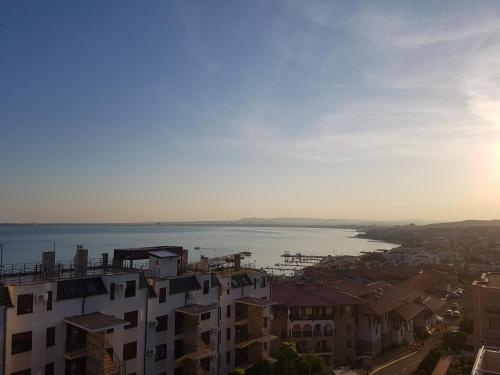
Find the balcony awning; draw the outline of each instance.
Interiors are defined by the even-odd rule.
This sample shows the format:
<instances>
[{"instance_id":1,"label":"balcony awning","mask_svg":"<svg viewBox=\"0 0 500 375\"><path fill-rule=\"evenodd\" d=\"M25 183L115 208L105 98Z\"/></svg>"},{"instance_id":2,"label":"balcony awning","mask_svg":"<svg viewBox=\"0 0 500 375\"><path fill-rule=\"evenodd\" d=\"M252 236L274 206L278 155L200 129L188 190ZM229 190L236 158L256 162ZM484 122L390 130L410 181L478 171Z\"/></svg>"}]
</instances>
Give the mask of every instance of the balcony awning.
<instances>
[{"instance_id":1,"label":"balcony awning","mask_svg":"<svg viewBox=\"0 0 500 375\"><path fill-rule=\"evenodd\" d=\"M176 309L176 312L178 312L194 316L203 314L211 311L215 309L215 307L207 305L194 304L192 305Z\"/></svg>"},{"instance_id":2,"label":"balcony awning","mask_svg":"<svg viewBox=\"0 0 500 375\"><path fill-rule=\"evenodd\" d=\"M235 302L240 303L256 306L263 307L269 306L270 305L270 301L266 299L262 299L251 297L245 297L235 300Z\"/></svg>"},{"instance_id":3,"label":"balcony awning","mask_svg":"<svg viewBox=\"0 0 500 375\"><path fill-rule=\"evenodd\" d=\"M122 326L129 324L129 322L115 317L111 315L108 315L97 312L98 313L92 313L69 317L64 319L66 323L74 326L91 333L100 332L109 329Z\"/></svg>"}]
</instances>

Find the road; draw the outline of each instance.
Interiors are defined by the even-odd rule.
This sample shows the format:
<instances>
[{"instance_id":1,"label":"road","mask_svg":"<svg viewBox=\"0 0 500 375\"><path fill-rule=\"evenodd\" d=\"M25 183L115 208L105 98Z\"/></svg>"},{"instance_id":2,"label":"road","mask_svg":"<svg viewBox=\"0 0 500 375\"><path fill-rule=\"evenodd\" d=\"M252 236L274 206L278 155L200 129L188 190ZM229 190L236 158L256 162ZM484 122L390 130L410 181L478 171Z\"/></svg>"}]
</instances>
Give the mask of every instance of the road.
<instances>
[{"instance_id":1,"label":"road","mask_svg":"<svg viewBox=\"0 0 500 375\"><path fill-rule=\"evenodd\" d=\"M374 372L377 375L408 375L416 369L421 361L434 346L439 343L441 339L441 334L435 335L426 340L425 343L424 348L420 350L416 353L406 358L400 360L390 365L379 370Z\"/></svg>"}]
</instances>

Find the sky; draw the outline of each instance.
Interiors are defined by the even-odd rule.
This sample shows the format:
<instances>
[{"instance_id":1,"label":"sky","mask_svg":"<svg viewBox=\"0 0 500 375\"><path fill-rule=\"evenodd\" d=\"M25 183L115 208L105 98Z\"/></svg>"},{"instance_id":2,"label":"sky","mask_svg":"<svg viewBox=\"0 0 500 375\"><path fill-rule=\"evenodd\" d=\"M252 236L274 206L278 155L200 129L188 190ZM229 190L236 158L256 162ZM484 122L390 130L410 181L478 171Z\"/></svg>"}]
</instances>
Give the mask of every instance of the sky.
<instances>
[{"instance_id":1,"label":"sky","mask_svg":"<svg viewBox=\"0 0 500 375\"><path fill-rule=\"evenodd\" d=\"M295 217L388 220L451 220L500 218L500 1L297 1L293 0L215 1L28 1L0 0L0 222L121 222L236 219L244 217Z\"/></svg>"}]
</instances>

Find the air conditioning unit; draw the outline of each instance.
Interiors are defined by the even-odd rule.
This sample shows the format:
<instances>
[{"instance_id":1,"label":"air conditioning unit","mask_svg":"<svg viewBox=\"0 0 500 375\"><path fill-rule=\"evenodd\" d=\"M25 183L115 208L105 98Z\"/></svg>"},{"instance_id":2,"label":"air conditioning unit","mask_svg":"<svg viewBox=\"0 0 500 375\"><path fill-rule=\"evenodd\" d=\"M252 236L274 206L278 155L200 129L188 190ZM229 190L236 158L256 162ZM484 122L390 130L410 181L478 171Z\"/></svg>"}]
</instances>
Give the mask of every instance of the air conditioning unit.
<instances>
[{"instance_id":1,"label":"air conditioning unit","mask_svg":"<svg viewBox=\"0 0 500 375\"><path fill-rule=\"evenodd\" d=\"M36 302L39 303L47 302L48 300L48 294L46 293L42 293L44 294L37 294L36 297Z\"/></svg>"},{"instance_id":2,"label":"air conditioning unit","mask_svg":"<svg viewBox=\"0 0 500 375\"><path fill-rule=\"evenodd\" d=\"M149 327L150 328L156 328L157 326L157 321L151 321L148 323Z\"/></svg>"},{"instance_id":3,"label":"air conditioning unit","mask_svg":"<svg viewBox=\"0 0 500 375\"><path fill-rule=\"evenodd\" d=\"M148 357L151 357L155 356L156 352L156 349L154 348L149 348L151 349L147 349L147 353L146 353Z\"/></svg>"}]
</instances>

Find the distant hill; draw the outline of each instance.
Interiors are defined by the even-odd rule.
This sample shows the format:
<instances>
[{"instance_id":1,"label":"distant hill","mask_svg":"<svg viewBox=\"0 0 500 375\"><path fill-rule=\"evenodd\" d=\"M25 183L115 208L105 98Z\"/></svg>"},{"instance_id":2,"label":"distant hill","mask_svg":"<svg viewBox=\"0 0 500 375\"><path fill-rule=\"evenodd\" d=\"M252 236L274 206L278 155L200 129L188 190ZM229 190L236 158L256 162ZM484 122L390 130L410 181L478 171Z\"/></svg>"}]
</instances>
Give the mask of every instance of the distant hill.
<instances>
[{"instance_id":1,"label":"distant hill","mask_svg":"<svg viewBox=\"0 0 500 375\"><path fill-rule=\"evenodd\" d=\"M444 227L450 228L483 227L500 227L500 219L496 219L492 220L466 220L454 222L436 223L426 225L429 227L437 227L435 228Z\"/></svg>"}]
</instances>

